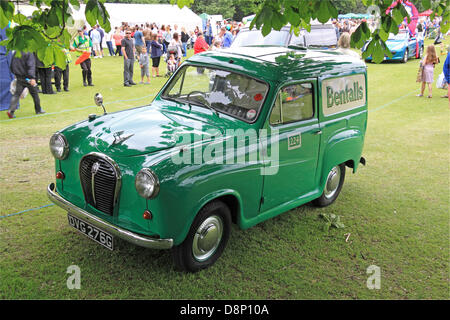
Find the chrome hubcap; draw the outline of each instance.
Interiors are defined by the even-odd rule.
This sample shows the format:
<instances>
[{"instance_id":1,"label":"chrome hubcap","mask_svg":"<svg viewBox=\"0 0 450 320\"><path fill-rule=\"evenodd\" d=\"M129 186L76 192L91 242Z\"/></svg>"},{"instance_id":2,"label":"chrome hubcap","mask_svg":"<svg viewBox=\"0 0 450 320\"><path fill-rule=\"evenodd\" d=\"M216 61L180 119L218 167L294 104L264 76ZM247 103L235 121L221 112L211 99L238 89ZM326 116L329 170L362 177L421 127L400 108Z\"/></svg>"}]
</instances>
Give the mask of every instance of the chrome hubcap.
<instances>
[{"instance_id":1,"label":"chrome hubcap","mask_svg":"<svg viewBox=\"0 0 450 320\"><path fill-rule=\"evenodd\" d=\"M194 236L192 250L194 258L198 261L204 261L210 258L218 248L222 238L223 232L223 223L221 217L215 216L208 217L199 227L196 232Z\"/></svg>"},{"instance_id":2,"label":"chrome hubcap","mask_svg":"<svg viewBox=\"0 0 450 320\"><path fill-rule=\"evenodd\" d=\"M339 185L341 174L341 170L339 166L336 166L329 172L324 192L325 198L329 198L333 197L337 190Z\"/></svg>"}]
</instances>

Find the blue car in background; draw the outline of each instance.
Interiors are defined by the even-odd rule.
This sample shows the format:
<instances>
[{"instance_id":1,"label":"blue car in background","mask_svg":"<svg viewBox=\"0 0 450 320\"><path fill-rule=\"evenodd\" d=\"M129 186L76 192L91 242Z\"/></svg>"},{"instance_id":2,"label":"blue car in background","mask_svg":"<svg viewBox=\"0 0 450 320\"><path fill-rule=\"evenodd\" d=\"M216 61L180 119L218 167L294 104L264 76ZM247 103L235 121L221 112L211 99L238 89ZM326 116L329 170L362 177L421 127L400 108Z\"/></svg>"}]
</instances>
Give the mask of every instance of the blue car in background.
<instances>
[{"instance_id":1,"label":"blue car in background","mask_svg":"<svg viewBox=\"0 0 450 320\"><path fill-rule=\"evenodd\" d=\"M400 60L403 64L407 62L409 58L413 58L414 57L419 59L422 58L424 51L424 43L423 39L418 39L415 35L414 37L410 36L408 30L400 30L397 35L390 33L388 40L386 41L386 45L393 55L392 58L385 56L384 60ZM368 42L363 46L362 52L364 52L368 46ZM371 61L373 57L369 56L365 61Z\"/></svg>"}]
</instances>

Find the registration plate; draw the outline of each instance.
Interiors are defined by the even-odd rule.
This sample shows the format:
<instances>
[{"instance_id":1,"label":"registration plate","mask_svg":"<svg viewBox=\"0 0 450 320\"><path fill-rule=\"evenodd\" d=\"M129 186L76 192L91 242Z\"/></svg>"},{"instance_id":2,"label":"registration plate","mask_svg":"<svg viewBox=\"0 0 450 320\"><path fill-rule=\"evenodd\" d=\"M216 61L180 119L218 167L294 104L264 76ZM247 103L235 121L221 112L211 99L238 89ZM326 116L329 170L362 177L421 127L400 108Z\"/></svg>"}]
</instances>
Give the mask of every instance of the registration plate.
<instances>
[{"instance_id":1,"label":"registration plate","mask_svg":"<svg viewBox=\"0 0 450 320\"><path fill-rule=\"evenodd\" d=\"M103 231L92 225L88 223L69 214L68 215L68 219L69 225L73 227L91 239L100 244L113 251L113 236L108 233Z\"/></svg>"}]
</instances>

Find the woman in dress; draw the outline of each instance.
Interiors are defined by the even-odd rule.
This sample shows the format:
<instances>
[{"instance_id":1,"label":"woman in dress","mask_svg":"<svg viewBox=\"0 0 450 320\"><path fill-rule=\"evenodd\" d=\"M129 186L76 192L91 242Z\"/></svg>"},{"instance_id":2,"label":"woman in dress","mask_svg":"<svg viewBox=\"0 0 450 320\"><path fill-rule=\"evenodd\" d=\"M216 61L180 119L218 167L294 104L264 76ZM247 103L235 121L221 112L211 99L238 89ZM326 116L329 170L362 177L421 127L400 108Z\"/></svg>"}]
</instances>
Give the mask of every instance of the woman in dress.
<instances>
[{"instance_id":1,"label":"woman in dress","mask_svg":"<svg viewBox=\"0 0 450 320\"><path fill-rule=\"evenodd\" d=\"M439 63L439 59L437 56L436 51L434 45L428 45L426 54L424 58L421 62L423 68L422 75L421 93L416 96L420 97L424 97L423 96L425 89L425 85L428 84L428 89L429 93L428 98L432 98L432 85L434 77L434 71L435 65Z\"/></svg>"}]
</instances>

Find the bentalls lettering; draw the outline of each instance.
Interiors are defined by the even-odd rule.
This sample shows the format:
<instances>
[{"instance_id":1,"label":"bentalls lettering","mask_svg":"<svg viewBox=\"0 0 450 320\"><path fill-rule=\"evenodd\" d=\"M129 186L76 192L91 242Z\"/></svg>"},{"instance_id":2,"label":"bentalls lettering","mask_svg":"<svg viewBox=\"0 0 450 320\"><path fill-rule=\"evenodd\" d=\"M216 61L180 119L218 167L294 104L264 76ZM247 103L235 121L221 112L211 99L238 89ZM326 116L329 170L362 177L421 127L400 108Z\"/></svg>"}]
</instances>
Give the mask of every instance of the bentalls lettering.
<instances>
[{"instance_id":1,"label":"bentalls lettering","mask_svg":"<svg viewBox=\"0 0 450 320\"><path fill-rule=\"evenodd\" d=\"M352 87L346 86L345 90L341 90L335 92L331 86L327 86L327 108L329 108L343 104L345 104L363 99L364 97L364 88L358 84L360 82L354 82Z\"/></svg>"}]
</instances>

